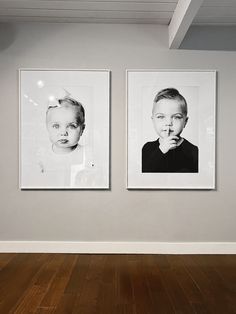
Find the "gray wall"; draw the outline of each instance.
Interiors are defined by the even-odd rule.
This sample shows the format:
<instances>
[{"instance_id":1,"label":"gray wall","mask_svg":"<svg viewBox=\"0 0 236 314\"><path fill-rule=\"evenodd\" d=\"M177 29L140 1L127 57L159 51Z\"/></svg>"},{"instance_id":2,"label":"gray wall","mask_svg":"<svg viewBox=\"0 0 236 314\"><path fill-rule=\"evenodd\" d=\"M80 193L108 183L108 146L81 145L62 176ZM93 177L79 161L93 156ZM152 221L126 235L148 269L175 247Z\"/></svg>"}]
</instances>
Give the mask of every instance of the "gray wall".
<instances>
[{"instance_id":1,"label":"gray wall","mask_svg":"<svg viewBox=\"0 0 236 314\"><path fill-rule=\"evenodd\" d=\"M188 31L181 45L180 49L201 50L210 50L231 51L236 51L236 26L232 25L225 25L217 26L211 25L213 26L191 26Z\"/></svg>"},{"instance_id":2,"label":"gray wall","mask_svg":"<svg viewBox=\"0 0 236 314\"><path fill-rule=\"evenodd\" d=\"M236 230L235 226L236 214L235 186L236 170L235 158L236 150L234 142L236 109L235 100L236 78L236 52L168 50L167 28L151 25L109 25L75 24L19 24L13 25L1 24L0 29L0 83L1 89L0 98L1 110L0 119L1 141L0 168L1 172L0 191L1 198L0 221L0 240L46 240L103 241L236 241ZM19 67L31 68L106 68L112 70L111 139L111 191L20 191L18 187L18 84L17 71ZM218 69L217 147L217 191L127 191L125 182L126 168L126 133L125 68L134 69Z\"/></svg>"}]
</instances>

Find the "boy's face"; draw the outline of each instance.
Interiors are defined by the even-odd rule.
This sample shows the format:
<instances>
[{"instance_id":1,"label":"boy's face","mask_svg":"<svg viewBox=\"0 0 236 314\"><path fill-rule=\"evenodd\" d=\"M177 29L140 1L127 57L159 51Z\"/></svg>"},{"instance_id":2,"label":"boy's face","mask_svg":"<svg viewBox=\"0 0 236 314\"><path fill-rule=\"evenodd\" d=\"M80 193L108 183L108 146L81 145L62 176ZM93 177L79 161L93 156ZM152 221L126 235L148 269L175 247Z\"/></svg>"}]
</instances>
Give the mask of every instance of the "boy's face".
<instances>
[{"instance_id":1,"label":"boy's face","mask_svg":"<svg viewBox=\"0 0 236 314\"><path fill-rule=\"evenodd\" d=\"M187 122L188 118L183 111L182 107L179 101L174 99L162 99L155 103L154 103L152 116L154 127L156 132L160 138L165 138L169 136L179 136L184 128Z\"/></svg>"},{"instance_id":2,"label":"boy's face","mask_svg":"<svg viewBox=\"0 0 236 314\"><path fill-rule=\"evenodd\" d=\"M69 106L64 106L50 109L47 114L46 122L47 128L49 135L49 137L54 147L63 150L68 151L77 145L81 136L83 132L81 125L79 125L77 117L78 115L78 110L75 106L67 105Z\"/></svg>"}]
</instances>

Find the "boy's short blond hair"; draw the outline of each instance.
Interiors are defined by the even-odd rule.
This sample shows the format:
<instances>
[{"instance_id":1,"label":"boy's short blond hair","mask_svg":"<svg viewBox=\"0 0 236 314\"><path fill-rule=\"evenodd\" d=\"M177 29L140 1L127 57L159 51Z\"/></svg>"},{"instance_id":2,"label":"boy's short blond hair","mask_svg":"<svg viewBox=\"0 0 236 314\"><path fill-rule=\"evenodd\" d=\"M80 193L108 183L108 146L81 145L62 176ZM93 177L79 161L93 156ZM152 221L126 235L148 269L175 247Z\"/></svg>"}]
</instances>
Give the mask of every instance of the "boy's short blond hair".
<instances>
[{"instance_id":1,"label":"boy's short blond hair","mask_svg":"<svg viewBox=\"0 0 236 314\"><path fill-rule=\"evenodd\" d=\"M162 99L171 99L179 101L181 105L183 113L184 114L187 116L187 103L185 98L181 95L177 89L173 88L165 88L167 89L162 89L162 90L158 92L154 99L154 104L155 104Z\"/></svg>"}]
</instances>

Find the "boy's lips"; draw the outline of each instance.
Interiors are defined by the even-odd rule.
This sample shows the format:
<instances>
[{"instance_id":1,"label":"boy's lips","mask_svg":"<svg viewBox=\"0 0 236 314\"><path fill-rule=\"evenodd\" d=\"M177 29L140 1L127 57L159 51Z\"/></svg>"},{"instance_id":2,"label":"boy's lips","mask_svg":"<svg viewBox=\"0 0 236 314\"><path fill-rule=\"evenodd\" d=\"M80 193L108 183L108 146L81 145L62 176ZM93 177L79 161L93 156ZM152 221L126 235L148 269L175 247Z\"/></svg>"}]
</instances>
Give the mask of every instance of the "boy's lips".
<instances>
[{"instance_id":1,"label":"boy's lips","mask_svg":"<svg viewBox=\"0 0 236 314\"><path fill-rule=\"evenodd\" d=\"M61 139L57 141L60 142L58 143L64 144L68 143L68 140L66 139Z\"/></svg>"}]
</instances>

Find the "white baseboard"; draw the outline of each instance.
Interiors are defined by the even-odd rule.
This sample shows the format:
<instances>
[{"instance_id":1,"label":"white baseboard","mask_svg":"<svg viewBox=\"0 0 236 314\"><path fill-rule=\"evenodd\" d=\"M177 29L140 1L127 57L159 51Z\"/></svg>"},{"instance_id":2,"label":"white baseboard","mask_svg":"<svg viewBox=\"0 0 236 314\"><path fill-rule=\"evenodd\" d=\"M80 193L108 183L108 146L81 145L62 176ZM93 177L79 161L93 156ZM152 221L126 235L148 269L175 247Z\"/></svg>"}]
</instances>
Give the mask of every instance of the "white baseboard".
<instances>
[{"instance_id":1,"label":"white baseboard","mask_svg":"<svg viewBox=\"0 0 236 314\"><path fill-rule=\"evenodd\" d=\"M70 253L117 254L236 254L236 242L75 242L53 241L0 241L0 252L3 253L56 253Z\"/></svg>"}]
</instances>

